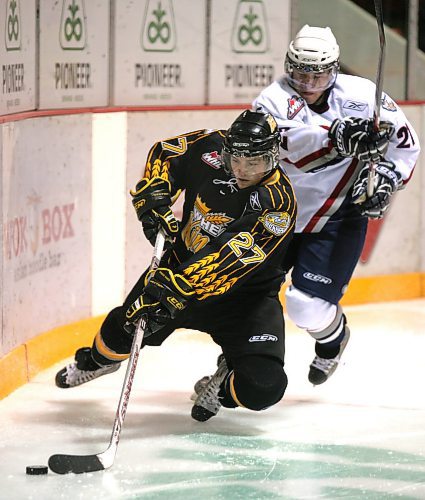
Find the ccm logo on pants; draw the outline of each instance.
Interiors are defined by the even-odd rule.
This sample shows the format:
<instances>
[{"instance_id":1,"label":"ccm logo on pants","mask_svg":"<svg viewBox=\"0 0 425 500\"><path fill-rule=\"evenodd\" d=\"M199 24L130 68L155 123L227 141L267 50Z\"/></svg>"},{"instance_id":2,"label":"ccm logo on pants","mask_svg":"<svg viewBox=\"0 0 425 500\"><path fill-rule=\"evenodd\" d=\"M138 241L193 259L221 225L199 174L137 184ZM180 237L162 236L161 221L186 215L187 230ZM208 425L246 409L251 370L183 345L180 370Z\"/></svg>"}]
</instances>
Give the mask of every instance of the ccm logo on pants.
<instances>
[{"instance_id":1,"label":"ccm logo on pants","mask_svg":"<svg viewBox=\"0 0 425 500\"><path fill-rule=\"evenodd\" d=\"M261 335L255 335L251 337L250 336L249 342L259 342L268 341L277 342L278 338L274 335L267 334L263 334Z\"/></svg>"}]
</instances>

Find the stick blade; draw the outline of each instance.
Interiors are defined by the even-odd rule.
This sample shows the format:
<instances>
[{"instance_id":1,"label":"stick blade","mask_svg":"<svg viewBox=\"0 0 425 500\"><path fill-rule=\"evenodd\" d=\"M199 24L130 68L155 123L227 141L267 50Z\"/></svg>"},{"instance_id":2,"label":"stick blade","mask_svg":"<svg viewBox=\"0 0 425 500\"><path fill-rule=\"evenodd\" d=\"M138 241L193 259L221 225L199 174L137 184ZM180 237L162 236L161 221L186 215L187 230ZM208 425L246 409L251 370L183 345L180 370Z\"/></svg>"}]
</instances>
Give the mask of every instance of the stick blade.
<instances>
[{"instance_id":1,"label":"stick blade","mask_svg":"<svg viewBox=\"0 0 425 500\"><path fill-rule=\"evenodd\" d=\"M78 455L56 454L49 457L48 464L49 468L54 472L58 474L66 474L70 473L79 474L103 470L106 468L97 455Z\"/></svg>"}]
</instances>

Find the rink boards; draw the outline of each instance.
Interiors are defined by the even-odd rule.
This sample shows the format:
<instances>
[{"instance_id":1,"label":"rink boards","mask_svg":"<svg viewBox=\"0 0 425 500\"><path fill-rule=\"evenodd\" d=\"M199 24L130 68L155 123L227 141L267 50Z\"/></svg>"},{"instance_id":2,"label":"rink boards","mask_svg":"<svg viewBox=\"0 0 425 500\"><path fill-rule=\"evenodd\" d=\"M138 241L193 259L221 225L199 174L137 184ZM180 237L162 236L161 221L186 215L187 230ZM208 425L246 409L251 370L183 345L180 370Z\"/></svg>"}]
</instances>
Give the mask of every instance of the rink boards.
<instances>
[{"instance_id":1,"label":"rink boards","mask_svg":"<svg viewBox=\"0 0 425 500\"><path fill-rule=\"evenodd\" d=\"M149 262L152 249L144 239L140 226L134 214L128 192L141 176L149 147L157 140L205 127L225 129L241 110L235 107L231 109L196 108L184 110L51 114L45 117L38 113L22 115L27 119L11 121L4 119L1 125L0 144L2 170L1 181L1 207L2 231L0 235L2 252L1 287L2 326L0 356L0 371L3 375L10 362L15 372L13 379L29 378L38 370L69 354L73 348L73 343L63 350L65 335L60 327L101 315L120 302ZM353 304L374 301L407 299L424 296L424 249L425 177L422 172L421 157L411 181L405 190L398 193L386 218L370 233L366 251L343 302ZM421 138L424 109L420 104L403 106L405 112ZM50 332L49 345L36 354L37 362L27 361L33 343L42 345L45 332ZM72 338L74 331L65 326ZM6 385L2 394L10 392Z\"/></svg>"}]
</instances>

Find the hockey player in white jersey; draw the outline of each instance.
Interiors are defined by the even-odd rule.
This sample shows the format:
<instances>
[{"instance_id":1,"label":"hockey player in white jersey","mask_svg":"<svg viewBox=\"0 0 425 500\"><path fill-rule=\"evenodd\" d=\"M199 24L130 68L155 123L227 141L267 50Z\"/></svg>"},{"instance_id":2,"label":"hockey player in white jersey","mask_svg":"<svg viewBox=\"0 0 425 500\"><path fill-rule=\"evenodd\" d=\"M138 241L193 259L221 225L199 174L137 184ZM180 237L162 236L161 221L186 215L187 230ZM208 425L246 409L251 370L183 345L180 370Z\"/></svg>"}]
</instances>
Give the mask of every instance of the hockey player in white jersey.
<instances>
[{"instance_id":1,"label":"hockey player in white jersey","mask_svg":"<svg viewBox=\"0 0 425 500\"><path fill-rule=\"evenodd\" d=\"M330 28L314 27L305 25L289 45L285 62L285 74L260 93L253 103L253 109L273 113L281 132L280 164L286 171L294 186L299 206L298 217L291 261L287 265L292 268L292 284L286 291L286 304L289 317L316 340L315 355L307 377L315 385L325 382L337 367L350 335L345 316L339 302L348 285L363 248L368 218L382 218L395 192L404 187L412 175L419 152L419 140L413 128L399 107L387 94L383 93L380 112L381 124L379 132L374 132L372 117L375 98L375 84L367 79L339 73L339 46ZM371 196L367 196L367 179L370 159L379 157Z\"/></svg>"},{"instance_id":2,"label":"hockey player in white jersey","mask_svg":"<svg viewBox=\"0 0 425 500\"><path fill-rule=\"evenodd\" d=\"M382 93L381 124L379 132L373 132L372 116L375 99L375 84L366 79L339 73L339 46L330 28L312 27L305 25L290 44L286 55L284 75L262 91L253 103L253 109L271 113L277 121L281 134L280 165L287 173L295 189L299 207L296 231L287 265L288 270L292 267L292 284L286 291L286 306L289 317L315 339L315 356L309 370L308 379L314 386L323 383L330 377L337 367L350 335L346 318L339 302L347 287L361 254L366 234L368 218L382 218L395 192L404 187L411 177L419 152L419 142L415 131L397 104L386 94ZM370 159L378 157L372 196L367 196L368 163ZM210 377L203 377L195 386L196 392Z\"/></svg>"}]
</instances>

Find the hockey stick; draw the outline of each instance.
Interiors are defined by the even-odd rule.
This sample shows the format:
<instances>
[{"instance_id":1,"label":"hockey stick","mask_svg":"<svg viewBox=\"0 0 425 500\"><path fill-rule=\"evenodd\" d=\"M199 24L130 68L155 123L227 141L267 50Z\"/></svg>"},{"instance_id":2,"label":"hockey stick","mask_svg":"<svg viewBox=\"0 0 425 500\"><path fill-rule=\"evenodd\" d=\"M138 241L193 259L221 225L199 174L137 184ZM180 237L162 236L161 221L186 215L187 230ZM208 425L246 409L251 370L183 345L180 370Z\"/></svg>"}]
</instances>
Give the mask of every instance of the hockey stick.
<instances>
[{"instance_id":1,"label":"hockey stick","mask_svg":"<svg viewBox=\"0 0 425 500\"><path fill-rule=\"evenodd\" d=\"M136 368L146 326L146 320L143 315L137 325L135 334L124 380L120 398L117 409L114 423L109 445L107 449L99 454L83 455L56 454L51 456L48 461L48 465L53 472L60 474L75 473L85 473L103 470L112 466L115 458L122 428L126 413ZM151 262L150 269L155 269L158 267L163 250L165 241L165 236L162 230L157 235L153 256Z\"/></svg>"},{"instance_id":2,"label":"hockey stick","mask_svg":"<svg viewBox=\"0 0 425 500\"><path fill-rule=\"evenodd\" d=\"M383 79L383 71L384 67L386 42L384 28L382 0L374 0L375 10L379 36L380 50L376 79L376 83L375 98L373 114L373 129L375 132L379 132L380 120L380 112L382 95ZM372 159L369 164L367 187L367 196L369 197L373 196L376 166L379 161L379 154L377 157Z\"/></svg>"}]
</instances>

